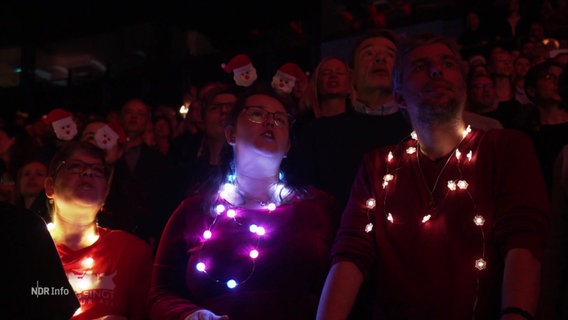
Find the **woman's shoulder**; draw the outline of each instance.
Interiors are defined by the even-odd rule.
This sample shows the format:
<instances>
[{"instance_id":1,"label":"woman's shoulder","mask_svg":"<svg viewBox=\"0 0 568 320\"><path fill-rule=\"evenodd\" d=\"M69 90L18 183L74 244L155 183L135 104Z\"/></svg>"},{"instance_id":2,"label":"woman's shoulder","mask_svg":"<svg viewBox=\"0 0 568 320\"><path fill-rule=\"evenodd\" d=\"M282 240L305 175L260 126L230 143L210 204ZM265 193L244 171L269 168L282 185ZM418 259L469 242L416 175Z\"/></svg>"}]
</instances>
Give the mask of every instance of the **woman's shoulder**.
<instances>
[{"instance_id":1,"label":"woman's shoulder","mask_svg":"<svg viewBox=\"0 0 568 320\"><path fill-rule=\"evenodd\" d=\"M119 243L126 247L130 250L134 249L149 250L150 248L149 244L140 238L126 231L117 229L110 229L102 227L99 227L99 233L102 238L108 243L113 246Z\"/></svg>"}]
</instances>

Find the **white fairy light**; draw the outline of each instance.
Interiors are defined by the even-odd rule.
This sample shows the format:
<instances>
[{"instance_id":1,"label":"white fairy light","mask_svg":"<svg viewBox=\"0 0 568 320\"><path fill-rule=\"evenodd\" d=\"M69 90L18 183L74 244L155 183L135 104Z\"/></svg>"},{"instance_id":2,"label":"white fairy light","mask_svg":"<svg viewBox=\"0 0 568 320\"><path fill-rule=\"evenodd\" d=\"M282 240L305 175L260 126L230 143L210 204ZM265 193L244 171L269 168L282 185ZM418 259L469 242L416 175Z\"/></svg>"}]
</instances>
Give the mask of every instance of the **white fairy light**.
<instances>
[{"instance_id":1,"label":"white fairy light","mask_svg":"<svg viewBox=\"0 0 568 320\"><path fill-rule=\"evenodd\" d=\"M367 199L366 203L366 207L369 209L374 209L376 205L376 200L374 198L370 198L368 199Z\"/></svg>"},{"instance_id":2,"label":"white fairy light","mask_svg":"<svg viewBox=\"0 0 568 320\"><path fill-rule=\"evenodd\" d=\"M476 215L473 220L474 224L478 226L483 226L485 222L485 218L484 217L480 215Z\"/></svg>"},{"instance_id":3,"label":"white fairy light","mask_svg":"<svg viewBox=\"0 0 568 320\"><path fill-rule=\"evenodd\" d=\"M406 149L406 153L409 154L414 154L416 151L417 150L416 147L410 147Z\"/></svg>"},{"instance_id":4,"label":"white fairy light","mask_svg":"<svg viewBox=\"0 0 568 320\"><path fill-rule=\"evenodd\" d=\"M475 260L475 268L476 268L481 271L482 270L486 269L487 265L487 262L482 258Z\"/></svg>"},{"instance_id":5,"label":"white fairy light","mask_svg":"<svg viewBox=\"0 0 568 320\"><path fill-rule=\"evenodd\" d=\"M450 190L455 191L456 189L456 182L452 180L449 180L447 186Z\"/></svg>"},{"instance_id":6,"label":"white fairy light","mask_svg":"<svg viewBox=\"0 0 568 320\"><path fill-rule=\"evenodd\" d=\"M394 223L394 219L391 213L388 213L387 215L387 219L390 223Z\"/></svg>"},{"instance_id":7,"label":"white fairy light","mask_svg":"<svg viewBox=\"0 0 568 320\"><path fill-rule=\"evenodd\" d=\"M392 152L389 151L388 155L387 156L387 162L390 162L394 157L392 153Z\"/></svg>"},{"instance_id":8,"label":"white fairy light","mask_svg":"<svg viewBox=\"0 0 568 320\"><path fill-rule=\"evenodd\" d=\"M421 222L424 223L425 223L431 219L431 215L429 214L427 215L426 215L423 217Z\"/></svg>"},{"instance_id":9,"label":"white fairy light","mask_svg":"<svg viewBox=\"0 0 568 320\"><path fill-rule=\"evenodd\" d=\"M196 270L201 271L199 272L204 272L206 271L206 267L205 263L201 262L200 262L196 264Z\"/></svg>"},{"instance_id":10,"label":"white fairy light","mask_svg":"<svg viewBox=\"0 0 568 320\"><path fill-rule=\"evenodd\" d=\"M206 239L210 239L212 236L212 232L209 230L205 230L203 233L203 238Z\"/></svg>"},{"instance_id":11,"label":"white fairy light","mask_svg":"<svg viewBox=\"0 0 568 320\"><path fill-rule=\"evenodd\" d=\"M469 161L471 161L473 153L471 150L467 153L467 157Z\"/></svg>"},{"instance_id":12,"label":"white fairy light","mask_svg":"<svg viewBox=\"0 0 568 320\"><path fill-rule=\"evenodd\" d=\"M368 223L365 227L365 232L368 233L372 231L373 229L373 225L372 223Z\"/></svg>"},{"instance_id":13,"label":"white fairy light","mask_svg":"<svg viewBox=\"0 0 568 320\"><path fill-rule=\"evenodd\" d=\"M467 189L469 185L466 180L459 180L457 183L457 187L462 190L463 190Z\"/></svg>"}]
</instances>

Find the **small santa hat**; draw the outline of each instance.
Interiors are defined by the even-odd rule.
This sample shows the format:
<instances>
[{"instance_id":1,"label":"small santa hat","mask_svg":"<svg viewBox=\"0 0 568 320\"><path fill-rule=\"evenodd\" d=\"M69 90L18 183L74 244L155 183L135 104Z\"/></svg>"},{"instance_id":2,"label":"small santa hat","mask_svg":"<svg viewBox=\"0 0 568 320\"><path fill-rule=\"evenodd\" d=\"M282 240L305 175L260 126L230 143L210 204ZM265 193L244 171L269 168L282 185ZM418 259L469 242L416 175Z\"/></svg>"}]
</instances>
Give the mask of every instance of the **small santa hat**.
<instances>
[{"instance_id":1,"label":"small santa hat","mask_svg":"<svg viewBox=\"0 0 568 320\"><path fill-rule=\"evenodd\" d=\"M65 110L60 108L57 108L52 110L46 115L42 115L42 121L47 125L49 125L56 121L69 117L73 117L71 113Z\"/></svg>"},{"instance_id":2,"label":"small santa hat","mask_svg":"<svg viewBox=\"0 0 568 320\"><path fill-rule=\"evenodd\" d=\"M289 62L290 63L286 63L279 68L277 72L284 74L286 76L291 77L304 81L307 79L307 74L302 71L302 70L297 64Z\"/></svg>"},{"instance_id":3,"label":"small santa hat","mask_svg":"<svg viewBox=\"0 0 568 320\"><path fill-rule=\"evenodd\" d=\"M223 63L221 66L224 70L225 72L229 74L234 71L238 72L241 69L247 67L252 64L252 63L248 55L244 54L239 54L235 56L227 63Z\"/></svg>"},{"instance_id":4,"label":"small santa hat","mask_svg":"<svg viewBox=\"0 0 568 320\"><path fill-rule=\"evenodd\" d=\"M112 120L106 124L118 135L118 141L121 143L125 143L129 140L128 139L124 130L122 126L117 121L113 120Z\"/></svg>"}]
</instances>

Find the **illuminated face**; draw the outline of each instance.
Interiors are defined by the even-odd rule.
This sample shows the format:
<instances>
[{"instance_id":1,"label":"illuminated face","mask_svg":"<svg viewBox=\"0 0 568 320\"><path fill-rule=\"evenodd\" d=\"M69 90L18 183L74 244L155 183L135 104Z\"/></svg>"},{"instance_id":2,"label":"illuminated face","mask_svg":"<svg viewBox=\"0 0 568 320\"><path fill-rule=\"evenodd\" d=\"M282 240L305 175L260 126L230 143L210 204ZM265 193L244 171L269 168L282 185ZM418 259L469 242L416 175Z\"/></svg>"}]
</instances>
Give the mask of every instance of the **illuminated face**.
<instances>
[{"instance_id":1,"label":"illuminated face","mask_svg":"<svg viewBox=\"0 0 568 320\"><path fill-rule=\"evenodd\" d=\"M446 45L439 43L421 46L408 53L401 75L402 79L400 88L396 93L397 98L407 109L411 117L420 121L437 122L455 118L463 109L466 98L466 86L460 60Z\"/></svg>"},{"instance_id":2,"label":"illuminated face","mask_svg":"<svg viewBox=\"0 0 568 320\"><path fill-rule=\"evenodd\" d=\"M222 140L225 138L224 133L224 129L226 122L227 114L233 109L237 99L234 94L226 93L216 95L211 104L205 108L204 121L204 126L205 134L209 137Z\"/></svg>"},{"instance_id":3,"label":"illuminated face","mask_svg":"<svg viewBox=\"0 0 568 320\"><path fill-rule=\"evenodd\" d=\"M273 77L272 79L271 86L276 90L285 93L290 93L292 92L295 85L296 78L281 72L277 72Z\"/></svg>"},{"instance_id":4,"label":"illuminated face","mask_svg":"<svg viewBox=\"0 0 568 320\"><path fill-rule=\"evenodd\" d=\"M345 63L337 59L333 58L323 62L318 71L317 78L317 86L318 96L347 96L351 91L351 85L349 71Z\"/></svg>"},{"instance_id":5,"label":"illuminated face","mask_svg":"<svg viewBox=\"0 0 568 320\"><path fill-rule=\"evenodd\" d=\"M55 134L58 139L65 141L69 141L73 139L78 133L76 124L72 117L67 117L62 119L52 122L52 126Z\"/></svg>"},{"instance_id":6,"label":"illuminated face","mask_svg":"<svg viewBox=\"0 0 568 320\"><path fill-rule=\"evenodd\" d=\"M234 145L235 153L238 160L241 156L258 158L259 157L275 159L280 162L290 148L289 131L288 115L286 110L280 101L272 97L260 94L249 96L245 103L245 107L255 107L250 109L245 108L240 114L237 120L236 126L231 133L234 135L234 142L229 138L229 142ZM277 126L278 119L286 121L280 121Z\"/></svg>"},{"instance_id":7,"label":"illuminated face","mask_svg":"<svg viewBox=\"0 0 568 320\"><path fill-rule=\"evenodd\" d=\"M247 87L248 87L254 83L257 78L257 73L255 68L251 65L242 68L236 69L233 71L234 75L233 79L238 86Z\"/></svg>"},{"instance_id":8,"label":"illuminated face","mask_svg":"<svg viewBox=\"0 0 568 320\"><path fill-rule=\"evenodd\" d=\"M62 208L69 206L90 207L100 207L104 202L107 191L107 184L106 167L103 162L99 159L83 152L77 151L67 159L65 163L60 166L55 178L52 182L52 188L46 187L46 193L51 194L56 206Z\"/></svg>"},{"instance_id":9,"label":"illuminated face","mask_svg":"<svg viewBox=\"0 0 568 320\"><path fill-rule=\"evenodd\" d=\"M46 165L40 162L35 161L24 165L21 169L21 174L19 184L19 191L22 196L36 196L43 190L44 184L44 180L47 175L47 169Z\"/></svg>"},{"instance_id":10,"label":"illuminated face","mask_svg":"<svg viewBox=\"0 0 568 320\"><path fill-rule=\"evenodd\" d=\"M386 38L370 38L362 42L355 53L353 71L353 81L358 92L370 90L377 88L382 90L391 89L391 77L395 60L396 48L395 44Z\"/></svg>"}]
</instances>

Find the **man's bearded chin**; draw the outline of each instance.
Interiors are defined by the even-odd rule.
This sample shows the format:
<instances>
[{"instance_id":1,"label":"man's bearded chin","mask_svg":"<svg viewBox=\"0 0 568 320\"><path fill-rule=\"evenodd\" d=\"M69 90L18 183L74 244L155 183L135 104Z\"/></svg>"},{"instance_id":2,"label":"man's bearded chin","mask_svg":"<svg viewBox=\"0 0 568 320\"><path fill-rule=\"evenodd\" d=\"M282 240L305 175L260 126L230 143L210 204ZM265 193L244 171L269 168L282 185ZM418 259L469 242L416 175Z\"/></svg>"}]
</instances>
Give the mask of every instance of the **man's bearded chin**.
<instances>
[{"instance_id":1,"label":"man's bearded chin","mask_svg":"<svg viewBox=\"0 0 568 320\"><path fill-rule=\"evenodd\" d=\"M442 102L430 100L426 100L422 102L418 109L418 120L423 123L432 123L430 124L439 123L447 123L453 121L462 115L464 108L465 99L453 98L452 99Z\"/></svg>"}]
</instances>

